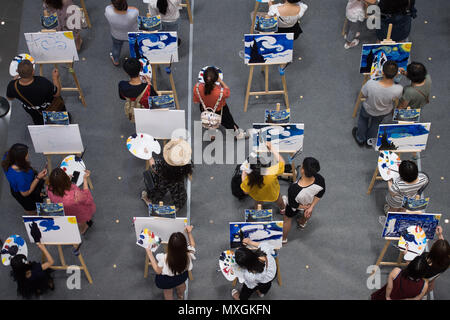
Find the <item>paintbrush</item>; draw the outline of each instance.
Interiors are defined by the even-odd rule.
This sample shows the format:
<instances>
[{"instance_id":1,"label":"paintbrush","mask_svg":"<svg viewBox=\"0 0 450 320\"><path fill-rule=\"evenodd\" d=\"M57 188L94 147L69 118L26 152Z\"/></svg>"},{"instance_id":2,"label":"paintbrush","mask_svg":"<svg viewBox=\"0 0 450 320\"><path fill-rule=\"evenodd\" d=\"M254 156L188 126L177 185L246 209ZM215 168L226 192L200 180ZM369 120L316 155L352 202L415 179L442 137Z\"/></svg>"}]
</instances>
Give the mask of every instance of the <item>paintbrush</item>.
<instances>
[{"instance_id":1,"label":"paintbrush","mask_svg":"<svg viewBox=\"0 0 450 320\"><path fill-rule=\"evenodd\" d=\"M397 246L399 245L391 244L396 248L401 250L405 250L407 251L415 254L420 255L420 253L404 248Z\"/></svg>"}]
</instances>

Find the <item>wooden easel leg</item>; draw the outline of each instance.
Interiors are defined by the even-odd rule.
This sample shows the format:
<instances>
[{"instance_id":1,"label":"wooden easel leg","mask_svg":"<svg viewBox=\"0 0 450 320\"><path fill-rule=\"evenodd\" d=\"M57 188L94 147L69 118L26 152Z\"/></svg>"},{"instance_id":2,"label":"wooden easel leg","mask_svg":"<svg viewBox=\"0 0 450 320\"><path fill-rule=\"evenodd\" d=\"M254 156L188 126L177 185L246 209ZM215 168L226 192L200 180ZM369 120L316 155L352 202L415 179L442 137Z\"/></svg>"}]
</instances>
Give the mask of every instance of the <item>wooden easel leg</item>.
<instances>
[{"instance_id":1,"label":"wooden easel leg","mask_svg":"<svg viewBox=\"0 0 450 320\"><path fill-rule=\"evenodd\" d=\"M43 65L41 64L39 64L39 72L40 76L43 76Z\"/></svg>"},{"instance_id":2,"label":"wooden easel leg","mask_svg":"<svg viewBox=\"0 0 450 320\"><path fill-rule=\"evenodd\" d=\"M88 183L88 185L91 191L92 190L94 189L92 183L91 179L92 178L88 177L87 181Z\"/></svg>"},{"instance_id":3,"label":"wooden easel leg","mask_svg":"<svg viewBox=\"0 0 450 320\"><path fill-rule=\"evenodd\" d=\"M92 27L89 17L86 7L85 2L84 0L80 0L81 5L85 15L87 24L88 26L88 28L91 28Z\"/></svg>"},{"instance_id":4,"label":"wooden easel leg","mask_svg":"<svg viewBox=\"0 0 450 320\"><path fill-rule=\"evenodd\" d=\"M279 265L279 261L278 256L275 258L277 269L277 281L280 287L281 285L282 287L282 282L281 273Z\"/></svg>"},{"instance_id":5,"label":"wooden easel leg","mask_svg":"<svg viewBox=\"0 0 450 320\"><path fill-rule=\"evenodd\" d=\"M246 93L244 107L244 112L248 111L247 110L248 103L250 92L252 80L254 68L254 66L250 66L249 76L248 81Z\"/></svg>"},{"instance_id":6,"label":"wooden easel leg","mask_svg":"<svg viewBox=\"0 0 450 320\"><path fill-rule=\"evenodd\" d=\"M50 155L46 155L47 161L47 169L49 176L52 171L52 164L51 157Z\"/></svg>"},{"instance_id":7,"label":"wooden easel leg","mask_svg":"<svg viewBox=\"0 0 450 320\"><path fill-rule=\"evenodd\" d=\"M189 280L192 281L194 280L192 279L194 279L191 271L188 271Z\"/></svg>"},{"instance_id":8,"label":"wooden easel leg","mask_svg":"<svg viewBox=\"0 0 450 320\"><path fill-rule=\"evenodd\" d=\"M73 63L69 63L68 65L69 67L69 71L72 75L74 79L76 86L78 89L78 90L82 104L86 107L86 104L84 95L81 88L75 72L73 68Z\"/></svg>"},{"instance_id":9,"label":"wooden easel leg","mask_svg":"<svg viewBox=\"0 0 450 320\"><path fill-rule=\"evenodd\" d=\"M265 92L268 93L269 91L269 66L267 65L264 66L265 80Z\"/></svg>"},{"instance_id":10,"label":"wooden easel leg","mask_svg":"<svg viewBox=\"0 0 450 320\"><path fill-rule=\"evenodd\" d=\"M149 160L146 160L145 165L145 169L146 171L150 168L150 164Z\"/></svg>"},{"instance_id":11,"label":"wooden easel leg","mask_svg":"<svg viewBox=\"0 0 450 320\"><path fill-rule=\"evenodd\" d=\"M176 90L174 81L172 73L170 73L169 77L171 86L172 88L173 93L176 107L178 111L180 109L178 99Z\"/></svg>"},{"instance_id":12,"label":"wooden easel leg","mask_svg":"<svg viewBox=\"0 0 450 320\"><path fill-rule=\"evenodd\" d=\"M80 252L78 257L82 267L83 271L84 271L89 283L92 284L93 282L92 278L90 274L83 258L81 253Z\"/></svg>"},{"instance_id":13,"label":"wooden easel leg","mask_svg":"<svg viewBox=\"0 0 450 320\"><path fill-rule=\"evenodd\" d=\"M370 194L374 186L374 184L379 172L378 167L378 165L377 165L375 170L371 181L368 189L367 194Z\"/></svg>"},{"instance_id":14,"label":"wooden easel leg","mask_svg":"<svg viewBox=\"0 0 450 320\"><path fill-rule=\"evenodd\" d=\"M365 83L369 80L370 76L368 75L364 75L364 78L363 83L361 87L361 89L359 93L355 104L354 109L352 116L354 118L355 118L359 107L362 101L362 95L363 97L361 90Z\"/></svg>"},{"instance_id":15,"label":"wooden easel leg","mask_svg":"<svg viewBox=\"0 0 450 320\"><path fill-rule=\"evenodd\" d=\"M153 86L156 92L158 91L157 86L157 75L156 70L157 72L155 65L151 64L152 72L152 78Z\"/></svg>"},{"instance_id":16,"label":"wooden easel leg","mask_svg":"<svg viewBox=\"0 0 450 320\"><path fill-rule=\"evenodd\" d=\"M235 278L232 283L232 286L235 287L237 282L237 278Z\"/></svg>"},{"instance_id":17,"label":"wooden easel leg","mask_svg":"<svg viewBox=\"0 0 450 320\"><path fill-rule=\"evenodd\" d=\"M193 24L193 18L191 8L190 1L188 0L186 0L186 5L188 13L189 20L190 24Z\"/></svg>"},{"instance_id":18,"label":"wooden easel leg","mask_svg":"<svg viewBox=\"0 0 450 320\"><path fill-rule=\"evenodd\" d=\"M144 278L147 278L148 276L149 263L149 259L147 255L147 252L145 255L144 275Z\"/></svg>"},{"instance_id":19,"label":"wooden easel leg","mask_svg":"<svg viewBox=\"0 0 450 320\"><path fill-rule=\"evenodd\" d=\"M255 5L252 19L252 23L251 28L249 33L252 34L254 33L256 19L256 15L259 7L259 2L257 1L255 1Z\"/></svg>"},{"instance_id":20,"label":"wooden easel leg","mask_svg":"<svg viewBox=\"0 0 450 320\"><path fill-rule=\"evenodd\" d=\"M385 246L384 247L377 260L375 265L378 267L379 267L386 252L390 244L391 240L386 240ZM372 273L373 274L375 273L375 269Z\"/></svg>"},{"instance_id":21,"label":"wooden easel leg","mask_svg":"<svg viewBox=\"0 0 450 320\"><path fill-rule=\"evenodd\" d=\"M284 94L285 102L287 110L288 109L290 108L289 105L289 101L287 89L286 79L284 74L280 77L282 78L282 82Z\"/></svg>"},{"instance_id":22,"label":"wooden easel leg","mask_svg":"<svg viewBox=\"0 0 450 320\"><path fill-rule=\"evenodd\" d=\"M347 18L345 18L343 27L342 32L342 36L346 35L345 34L345 33L347 26L348 22Z\"/></svg>"},{"instance_id":23,"label":"wooden easel leg","mask_svg":"<svg viewBox=\"0 0 450 320\"><path fill-rule=\"evenodd\" d=\"M60 259L62 266L66 266L66 264L62 249L62 246L61 245L57 245L58 249L58 251Z\"/></svg>"}]
</instances>

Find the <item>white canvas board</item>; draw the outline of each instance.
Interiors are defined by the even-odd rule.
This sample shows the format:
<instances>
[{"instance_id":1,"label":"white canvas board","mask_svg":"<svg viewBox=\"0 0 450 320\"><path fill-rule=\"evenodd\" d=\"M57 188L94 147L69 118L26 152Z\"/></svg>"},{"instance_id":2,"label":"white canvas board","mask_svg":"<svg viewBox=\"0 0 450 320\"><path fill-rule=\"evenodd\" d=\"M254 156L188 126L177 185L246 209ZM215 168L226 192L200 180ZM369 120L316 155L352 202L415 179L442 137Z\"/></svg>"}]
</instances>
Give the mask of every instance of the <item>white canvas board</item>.
<instances>
[{"instance_id":1,"label":"white canvas board","mask_svg":"<svg viewBox=\"0 0 450 320\"><path fill-rule=\"evenodd\" d=\"M139 241L141 232L145 229L147 229L154 233L157 236L161 238L162 242L168 242L171 235L176 232L180 232L184 234L188 240L187 234L184 230L187 224L187 218L175 218L175 219L155 217L134 217L134 222L136 237L136 241Z\"/></svg>"},{"instance_id":2,"label":"white canvas board","mask_svg":"<svg viewBox=\"0 0 450 320\"><path fill-rule=\"evenodd\" d=\"M81 243L81 238L76 217L74 216L55 216L51 217L37 216L23 216L24 225L30 241L31 243L35 243L34 239L31 235L31 228L35 223L41 234L41 238L40 242L44 244L77 244Z\"/></svg>"},{"instance_id":3,"label":"white canvas board","mask_svg":"<svg viewBox=\"0 0 450 320\"><path fill-rule=\"evenodd\" d=\"M26 33L24 34L30 55L34 58L37 63L51 61L78 61L79 59L75 44L73 32L71 31L62 31L60 32L48 32Z\"/></svg>"},{"instance_id":4,"label":"white canvas board","mask_svg":"<svg viewBox=\"0 0 450 320\"><path fill-rule=\"evenodd\" d=\"M185 110L155 110L134 108L136 131L138 133L145 133L150 135L156 139L171 139L175 133L177 137L180 132L184 132L185 128Z\"/></svg>"},{"instance_id":5,"label":"white canvas board","mask_svg":"<svg viewBox=\"0 0 450 320\"><path fill-rule=\"evenodd\" d=\"M70 125L29 125L28 127L36 154L37 153L59 153L63 154L82 153L84 150L79 128L78 124L72 124Z\"/></svg>"}]
</instances>

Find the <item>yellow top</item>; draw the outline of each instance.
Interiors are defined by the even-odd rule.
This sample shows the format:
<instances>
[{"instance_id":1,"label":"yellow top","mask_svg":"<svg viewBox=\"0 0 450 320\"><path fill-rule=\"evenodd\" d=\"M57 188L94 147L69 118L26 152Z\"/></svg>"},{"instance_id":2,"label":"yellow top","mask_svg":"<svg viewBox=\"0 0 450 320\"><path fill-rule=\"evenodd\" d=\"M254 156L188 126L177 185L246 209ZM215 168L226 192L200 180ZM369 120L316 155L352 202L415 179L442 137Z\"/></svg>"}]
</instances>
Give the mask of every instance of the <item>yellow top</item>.
<instances>
[{"instance_id":1,"label":"yellow top","mask_svg":"<svg viewBox=\"0 0 450 320\"><path fill-rule=\"evenodd\" d=\"M259 186L255 185L251 187L248 184L248 175L241 184L241 189L245 192L249 194L254 200L258 201L269 202L273 202L278 199L280 190L280 186L278 181L277 176L284 173L284 162L279 162L277 166L273 166L267 170L273 171L270 169L279 169L271 175L265 175L263 181L263 186L261 189Z\"/></svg>"}]
</instances>

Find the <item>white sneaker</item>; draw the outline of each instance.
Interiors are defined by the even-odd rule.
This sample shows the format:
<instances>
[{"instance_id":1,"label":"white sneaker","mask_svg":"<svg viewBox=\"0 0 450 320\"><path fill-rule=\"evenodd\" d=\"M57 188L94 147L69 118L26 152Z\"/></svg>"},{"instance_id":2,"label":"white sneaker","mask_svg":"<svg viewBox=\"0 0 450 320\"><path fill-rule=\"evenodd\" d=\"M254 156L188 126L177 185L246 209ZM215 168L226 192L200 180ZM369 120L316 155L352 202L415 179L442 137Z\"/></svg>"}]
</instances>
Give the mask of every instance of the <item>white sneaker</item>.
<instances>
[{"instance_id":1,"label":"white sneaker","mask_svg":"<svg viewBox=\"0 0 450 320\"><path fill-rule=\"evenodd\" d=\"M344 48L347 49L357 46L359 43L359 39L354 39L349 45L347 42L344 44Z\"/></svg>"},{"instance_id":2,"label":"white sneaker","mask_svg":"<svg viewBox=\"0 0 450 320\"><path fill-rule=\"evenodd\" d=\"M243 139L248 138L248 134L243 130L242 129L238 129L236 134L235 137L238 141L239 140Z\"/></svg>"}]
</instances>

